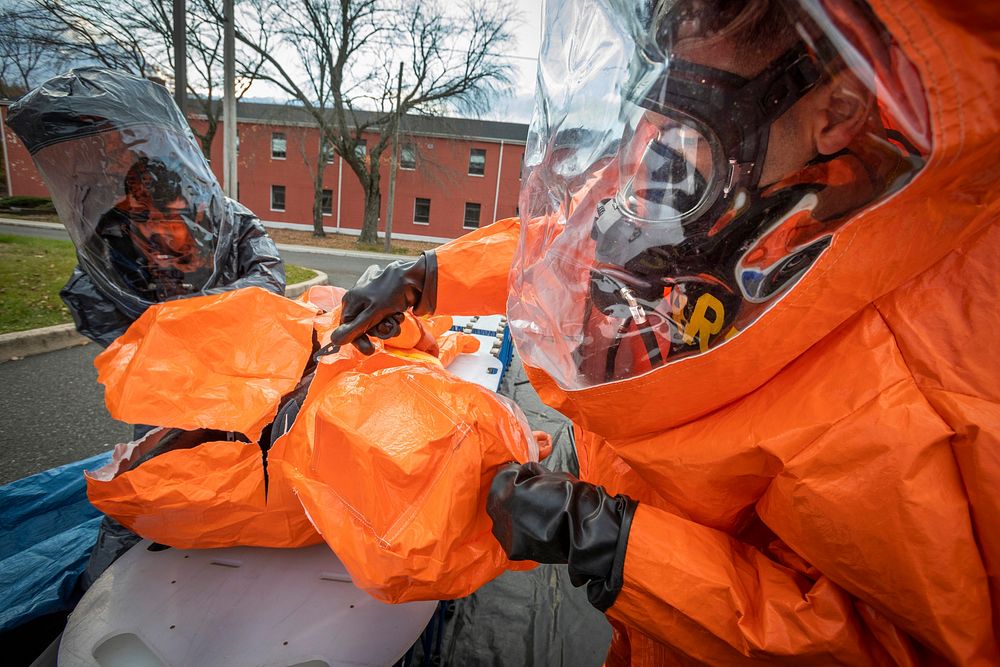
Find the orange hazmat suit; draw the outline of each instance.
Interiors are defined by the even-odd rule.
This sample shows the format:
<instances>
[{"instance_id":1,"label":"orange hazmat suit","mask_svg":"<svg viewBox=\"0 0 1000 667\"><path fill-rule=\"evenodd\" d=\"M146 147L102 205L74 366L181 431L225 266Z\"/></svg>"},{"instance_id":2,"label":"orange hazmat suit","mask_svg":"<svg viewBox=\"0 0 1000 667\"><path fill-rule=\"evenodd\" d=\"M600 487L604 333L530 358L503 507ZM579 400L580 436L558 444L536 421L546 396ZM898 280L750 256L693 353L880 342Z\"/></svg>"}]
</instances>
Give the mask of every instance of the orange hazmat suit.
<instances>
[{"instance_id":1,"label":"orange hazmat suit","mask_svg":"<svg viewBox=\"0 0 1000 667\"><path fill-rule=\"evenodd\" d=\"M878 100L894 99L876 125L890 127L890 114L927 159L907 183L874 206L852 205L824 232L829 240L784 292L755 311L744 303L736 320L714 318L703 309L693 331L682 325L666 363L629 371L619 357L612 381L589 381L567 355L548 354L565 340L589 341L577 326L581 310L546 310L572 282L543 282L554 264L593 261L589 227L576 245L557 246L574 224L565 199L552 195L546 179L555 177L559 135L538 131L539 162L526 178L522 200L555 202L528 211L529 222L502 220L436 250L436 313L467 315L506 311L529 376L543 400L574 420L581 478L639 501L629 532L621 591L607 613L616 631L607 664L1000 665L1000 361L987 342L1000 327L1000 221L997 70L1000 15L980 3L875 0L870 9L894 41L892 56L872 66ZM804 3L858 45L870 36L855 21L851 2ZM777 243L799 249L794 234L814 239L819 207L804 222L760 245L760 262ZM874 163L860 148L861 161L825 165L828 193ZM687 325L698 319L698 309L681 304ZM578 211L589 196L568 187Z\"/></svg>"}]
</instances>

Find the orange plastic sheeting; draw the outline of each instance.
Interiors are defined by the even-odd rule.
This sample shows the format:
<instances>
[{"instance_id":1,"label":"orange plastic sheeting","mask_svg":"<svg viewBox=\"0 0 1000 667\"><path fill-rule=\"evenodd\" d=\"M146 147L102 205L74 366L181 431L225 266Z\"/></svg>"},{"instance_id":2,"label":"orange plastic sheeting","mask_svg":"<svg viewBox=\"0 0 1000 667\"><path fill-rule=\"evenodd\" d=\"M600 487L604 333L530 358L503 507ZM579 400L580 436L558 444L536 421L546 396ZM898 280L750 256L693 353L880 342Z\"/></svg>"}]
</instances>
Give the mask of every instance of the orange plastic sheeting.
<instances>
[{"instance_id":1,"label":"orange plastic sheeting","mask_svg":"<svg viewBox=\"0 0 1000 667\"><path fill-rule=\"evenodd\" d=\"M150 424L186 429L209 428L243 433L255 441L264 426L274 418L281 398L297 384L312 348L313 319L317 310L256 287L214 295L175 300L152 306L95 360L99 380L106 388L105 400L111 416L127 423Z\"/></svg>"},{"instance_id":2,"label":"orange plastic sheeting","mask_svg":"<svg viewBox=\"0 0 1000 667\"><path fill-rule=\"evenodd\" d=\"M438 339L439 347L438 357L443 366L447 367L461 354L469 354L474 353L479 350L480 342L474 335L458 332L445 333Z\"/></svg>"},{"instance_id":3,"label":"orange plastic sheeting","mask_svg":"<svg viewBox=\"0 0 1000 667\"><path fill-rule=\"evenodd\" d=\"M315 306L325 312L338 314L338 320L341 306L341 299L346 292L343 288L327 285L314 285L309 288L301 295L296 300L303 303L307 303Z\"/></svg>"},{"instance_id":4,"label":"orange plastic sheeting","mask_svg":"<svg viewBox=\"0 0 1000 667\"><path fill-rule=\"evenodd\" d=\"M400 325L400 333L384 342L386 346L403 349L412 349L427 353L437 357L439 351L434 328L430 321L407 312L403 314L403 319ZM450 328L451 317L437 318L447 325L444 330Z\"/></svg>"},{"instance_id":5,"label":"orange plastic sheeting","mask_svg":"<svg viewBox=\"0 0 1000 667\"><path fill-rule=\"evenodd\" d=\"M119 446L111 462L103 468L87 473L87 493L92 504L144 538L179 548L217 548L241 545L265 547L300 547L321 541L285 480L271 475L266 505L260 448L255 444L223 441L203 443L194 448L164 452L129 470L137 443ZM153 438L163 433L159 430L148 437Z\"/></svg>"},{"instance_id":6,"label":"orange plastic sheeting","mask_svg":"<svg viewBox=\"0 0 1000 667\"><path fill-rule=\"evenodd\" d=\"M339 354L353 357L358 353L346 348L321 365L301 414L289 434L277 442L270 459L284 471L319 532L344 563L355 583L377 598L390 602L463 597L509 568L523 569L533 564L509 563L491 532L491 522L485 510L486 495L496 469L506 461L537 459L537 446L519 409L477 385L460 382L437 365L409 364L382 352L361 362L368 372L347 369Z\"/></svg>"},{"instance_id":7,"label":"orange plastic sheeting","mask_svg":"<svg viewBox=\"0 0 1000 667\"><path fill-rule=\"evenodd\" d=\"M318 529L361 587L382 600L444 599L466 595L507 569L525 569L532 563L509 563L493 536L484 503L496 468L508 461L538 460L538 445L520 411L501 397L447 373L439 359L421 350L393 347L375 339L376 353L367 357L350 345L322 358L292 430L278 440L269 453L269 492L265 503L261 449L254 443L214 441L149 457L161 448L162 429L135 443L119 446L111 463L87 476L91 503L142 536L178 548L240 546L295 547L320 541ZM328 330L328 319L338 315L342 289L311 290L304 305L252 289L158 305L126 333L122 341L100 359L109 395L149 406L164 404L162 413L143 412L141 421L182 423L227 430L273 414L281 395L293 389L312 348L312 329ZM448 331L449 318L412 319L418 345L433 331L441 335L439 349L452 356L479 346L475 337ZM275 373L287 373L292 382L268 384L267 359L273 355L284 362ZM241 384L264 385L276 395L272 403L265 391L249 392L253 401L238 394ZM261 375L251 376L247 367L262 368Z\"/></svg>"}]
</instances>

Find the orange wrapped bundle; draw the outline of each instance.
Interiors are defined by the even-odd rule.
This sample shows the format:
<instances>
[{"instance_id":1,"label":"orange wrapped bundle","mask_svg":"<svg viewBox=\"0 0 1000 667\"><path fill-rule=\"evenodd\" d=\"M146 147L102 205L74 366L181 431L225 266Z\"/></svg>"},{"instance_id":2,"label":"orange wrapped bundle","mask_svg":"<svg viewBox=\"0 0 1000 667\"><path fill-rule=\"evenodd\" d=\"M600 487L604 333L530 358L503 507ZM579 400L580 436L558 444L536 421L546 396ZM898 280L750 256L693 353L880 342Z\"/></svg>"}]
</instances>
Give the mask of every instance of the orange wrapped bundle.
<instances>
[{"instance_id":1,"label":"orange wrapped bundle","mask_svg":"<svg viewBox=\"0 0 1000 667\"><path fill-rule=\"evenodd\" d=\"M256 441L265 425L273 420L282 396L292 390L300 380L312 347L313 323L318 308L298 303L259 288L248 288L219 294L182 299L150 307L128 330L95 359L99 382L106 386L105 401L110 414L126 423L166 426L186 429L209 428L242 433Z\"/></svg>"},{"instance_id":2,"label":"orange wrapped bundle","mask_svg":"<svg viewBox=\"0 0 1000 667\"><path fill-rule=\"evenodd\" d=\"M263 458L258 441L265 426L273 420L283 396L298 385L312 347L313 321L319 309L294 302L257 287L173 301L151 307L95 361L99 381L106 385L106 403L111 416L124 421L167 426L138 442L118 446L109 465L87 474L88 497L95 506L143 537L179 548L201 548L235 546L298 547L320 541L285 480L271 476L265 505ZM252 442L220 441L229 431L246 435Z\"/></svg>"},{"instance_id":3,"label":"orange wrapped bundle","mask_svg":"<svg viewBox=\"0 0 1000 667\"><path fill-rule=\"evenodd\" d=\"M137 467L135 461L163 444L160 440L178 437L203 440L208 433L158 429L139 442L118 446L110 464L87 474L88 497L94 505L143 537L179 548L217 548L233 546L298 547L318 543L321 539L305 515L300 504L285 481L272 476L265 502L264 473L260 448L256 444L234 441L204 441L191 448L174 449L150 458Z\"/></svg>"},{"instance_id":4,"label":"orange wrapped bundle","mask_svg":"<svg viewBox=\"0 0 1000 667\"><path fill-rule=\"evenodd\" d=\"M312 289L299 304L256 288L165 303L152 307L119 341L98 357L99 378L107 384L107 407L116 418L180 427L220 430L191 434L163 429L134 444L120 445L110 465L88 474L88 495L96 506L143 536L173 546L189 548L247 545L292 548L326 539L360 586L377 598L395 602L464 596L512 566L492 536L485 508L486 493L496 468L507 461L538 459L538 446L519 410L503 398L448 373L435 353L450 358L479 346L475 338L449 331L450 319L406 317L399 336L384 343L376 341L376 353L366 357L350 346L322 358L315 370L307 366L316 340L323 343L338 320L341 289ZM288 430L267 425L277 414L285 415L292 399L302 404ZM191 441L152 457L168 437L186 437ZM261 448L256 441L269 442L267 500ZM244 432L252 443L223 441L223 431Z\"/></svg>"},{"instance_id":5,"label":"orange wrapped bundle","mask_svg":"<svg viewBox=\"0 0 1000 667\"><path fill-rule=\"evenodd\" d=\"M319 532L344 563L355 583L377 598L391 602L464 597L505 570L533 565L509 562L491 533L491 522L485 511L486 492L498 467L511 460L537 460L539 452L526 422L517 407L478 385L462 382L436 365L409 363L380 351L351 370L340 370L343 359L321 364L302 413L289 434L275 445L272 458L290 481ZM346 347L341 353L354 360L362 355Z\"/></svg>"}]
</instances>

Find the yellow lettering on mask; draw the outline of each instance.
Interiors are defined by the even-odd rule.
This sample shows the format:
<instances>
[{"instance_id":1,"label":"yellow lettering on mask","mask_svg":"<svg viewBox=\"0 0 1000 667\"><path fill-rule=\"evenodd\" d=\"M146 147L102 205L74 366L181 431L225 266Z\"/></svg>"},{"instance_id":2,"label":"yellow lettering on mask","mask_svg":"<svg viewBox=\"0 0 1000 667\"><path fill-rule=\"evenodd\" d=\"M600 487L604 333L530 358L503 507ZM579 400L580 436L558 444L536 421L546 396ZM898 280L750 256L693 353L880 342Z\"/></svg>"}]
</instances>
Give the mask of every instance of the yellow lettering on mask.
<instances>
[{"instance_id":1,"label":"yellow lettering on mask","mask_svg":"<svg viewBox=\"0 0 1000 667\"><path fill-rule=\"evenodd\" d=\"M724 307L721 301L712 295L705 293L698 298L692 315L684 330L684 342L693 342L694 338L697 338L701 353L707 352L711 336L720 332L724 322ZM712 318L707 317L711 311Z\"/></svg>"}]
</instances>

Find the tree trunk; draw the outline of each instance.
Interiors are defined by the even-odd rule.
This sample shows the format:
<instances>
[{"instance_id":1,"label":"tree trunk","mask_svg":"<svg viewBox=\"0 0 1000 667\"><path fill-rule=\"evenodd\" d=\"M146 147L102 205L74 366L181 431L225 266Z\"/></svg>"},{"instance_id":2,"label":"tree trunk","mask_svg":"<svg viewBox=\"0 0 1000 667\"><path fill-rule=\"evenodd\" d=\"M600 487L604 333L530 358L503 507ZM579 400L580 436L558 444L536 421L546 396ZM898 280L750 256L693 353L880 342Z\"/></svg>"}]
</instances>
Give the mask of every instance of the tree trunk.
<instances>
[{"instance_id":1,"label":"tree trunk","mask_svg":"<svg viewBox=\"0 0 1000 667\"><path fill-rule=\"evenodd\" d=\"M214 136L208 134L204 135L198 135L201 146L202 151L207 161L211 161L211 147Z\"/></svg>"},{"instance_id":2,"label":"tree trunk","mask_svg":"<svg viewBox=\"0 0 1000 667\"><path fill-rule=\"evenodd\" d=\"M198 139L203 153L207 161L211 162L211 156L212 144L218 128L218 122L209 115L207 125L206 132L202 134L195 132L193 126L191 129Z\"/></svg>"},{"instance_id":3,"label":"tree trunk","mask_svg":"<svg viewBox=\"0 0 1000 667\"><path fill-rule=\"evenodd\" d=\"M381 205L380 180L376 171L370 179L368 187L365 192L365 201L364 216L361 233L357 245L376 245L378 241L378 227Z\"/></svg>"},{"instance_id":4,"label":"tree trunk","mask_svg":"<svg viewBox=\"0 0 1000 667\"><path fill-rule=\"evenodd\" d=\"M321 150L317 160L317 165L314 178L313 228L312 236L317 237L324 237L326 235L323 224L322 204L323 194L323 177L326 161L322 149L322 141L321 144Z\"/></svg>"}]
</instances>

